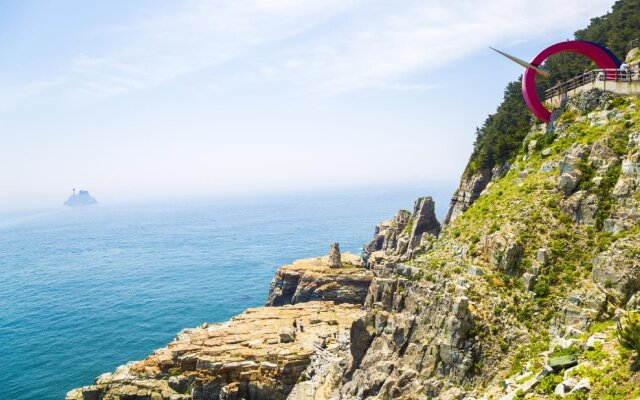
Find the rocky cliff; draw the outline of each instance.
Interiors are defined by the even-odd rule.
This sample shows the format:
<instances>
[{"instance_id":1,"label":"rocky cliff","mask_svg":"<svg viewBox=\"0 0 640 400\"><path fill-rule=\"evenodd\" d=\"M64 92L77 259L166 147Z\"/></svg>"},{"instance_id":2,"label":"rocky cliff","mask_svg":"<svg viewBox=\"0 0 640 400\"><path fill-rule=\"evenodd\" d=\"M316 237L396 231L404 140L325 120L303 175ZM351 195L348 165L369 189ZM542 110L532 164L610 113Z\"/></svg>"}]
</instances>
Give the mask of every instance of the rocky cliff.
<instances>
[{"instance_id":1,"label":"rocky cliff","mask_svg":"<svg viewBox=\"0 0 640 400\"><path fill-rule=\"evenodd\" d=\"M227 322L213 325L206 324L194 329L184 329L167 347L157 350L143 361L130 363L120 367L113 373L104 374L97 378L93 385L71 391L67 395L67 400L99 399L285 399L291 391L311 361L311 356L336 342L336 336L344 336L354 320L362 315L361 307L353 305L336 305L330 302L311 302L303 305L293 305L282 307L250 309ZM303 323L304 331L291 327L294 320Z\"/></svg>"},{"instance_id":2,"label":"rocky cliff","mask_svg":"<svg viewBox=\"0 0 640 400\"><path fill-rule=\"evenodd\" d=\"M427 197L416 200L413 211L402 211L376 227L373 239L364 246L362 260L333 246L330 256L300 260L277 270L265 308L251 309L225 323L182 331L171 344L139 362L134 362L97 378L93 385L71 391L66 399L295 399L505 399L566 397L570 399L631 399L640 397L640 375L635 371L631 352L620 347L614 335L615 323L640 305L640 99L590 92L570 100L550 131L543 125L532 125L517 155L502 167L463 178L443 229L435 217L433 201ZM293 328L292 321L303 321L304 332Z\"/></svg>"},{"instance_id":3,"label":"rocky cliff","mask_svg":"<svg viewBox=\"0 0 640 400\"><path fill-rule=\"evenodd\" d=\"M619 346L613 336L614 321L638 306L637 294L640 281L639 193L640 160L638 99L593 92L572 100L556 124L555 132L547 132L546 126L534 125L523 143L521 153L501 170L462 179L461 190L449 213L448 226L428 248L405 261L383 255L372 267L376 276L365 304L367 314L355 321L351 331L352 373L341 389L341 399L387 398L510 399L526 395L534 399L558 396L631 399L640 395L634 383L640 378L630 364L631 355ZM385 230L402 228L408 213L400 211L391 223L385 223L373 239ZM618 383L614 390L606 383L615 378Z\"/></svg>"}]
</instances>

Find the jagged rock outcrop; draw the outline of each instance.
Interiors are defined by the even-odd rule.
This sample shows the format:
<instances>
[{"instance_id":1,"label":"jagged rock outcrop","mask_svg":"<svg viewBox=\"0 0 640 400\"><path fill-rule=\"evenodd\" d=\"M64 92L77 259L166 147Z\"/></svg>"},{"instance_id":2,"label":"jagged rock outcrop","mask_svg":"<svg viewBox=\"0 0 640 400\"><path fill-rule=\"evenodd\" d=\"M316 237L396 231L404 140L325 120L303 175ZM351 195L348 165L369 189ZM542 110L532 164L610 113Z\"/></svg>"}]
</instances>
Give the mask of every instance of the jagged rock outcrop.
<instances>
[{"instance_id":1,"label":"jagged rock outcrop","mask_svg":"<svg viewBox=\"0 0 640 400\"><path fill-rule=\"evenodd\" d=\"M633 233L638 226L637 142L635 130L627 129L639 120L618 109L613 109L604 96L597 101L605 109L587 110L573 121L564 114L558 118L555 130L545 136L545 127L535 126L522 149L528 153L506 167L463 181L467 192L461 196L463 202L452 204L447 230L423 252L413 252L409 258L411 266L402 264L401 253L406 243L399 233L408 230L410 214L401 210L393 220L378 225L375 238L364 247L376 276L365 304L367 314L353 323L351 332L352 374L340 391L343 399L389 398L412 399L426 396L463 399L480 397L482 392L462 390L500 382L505 367L509 370L515 349L527 349L541 330L553 336L549 351L538 354L506 385L486 391L494 398L513 399L518 392L532 393L545 376L584 361L584 357L572 356L571 363L560 365L563 355L549 357L559 343L566 348L596 323L619 315L621 307L638 308L638 240ZM599 390L589 386L585 377L579 376L574 383L564 378L566 394L577 386L579 391ZM563 289L550 299L551 284ZM600 241L601 249L594 254L594 241ZM539 370L539 364L548 362L547 369ZM619 233L612 240L606 231ZM474 207L469 216L465 210ZM569 116L576 109L568 108Z\"/></svg>"},{"instance_id":2,"label":"jagged rock outcrop","mask_svg":"<svg viewBox=\"0 0 640 400\"><path fill-rule=\"evenodd\" d=\"M464 174L462 177L459 185L452 197L448 210L443 222L445 226L452 222L460 215L469 208L487 186L491 180L493 175L491 169L482 169L478 172L473 174ZM502 173L501 167L496 167L501 170L498 176Z\"/></svg>"},{"instance_id":3,"label":"jagged rock outcrop","mask_svg":"<svg viewBox=\"0 0 640 400\"><path fill-rule=\"evenodd\" d=\"M440 233L441 227L435 215L435 203L431 197L419 197L414 204L414 209L412 213L406 210L400 210L393 219L382 222L376 226L374 238L363 246L362 257L366 264L375 264L377 260L394 258L399 261L406 260L412 257L417 250L428 250L430 242L434 241Z\"/></svg>"},{"instance_id":4,"label":"jagged rock outcrop","mask_svg":"<svg viewBox=\"0 0 640 400\"><path fill-rule=\"evenodd\" d=\"M293 264L284 266L279 268L271 284L266 304L268 306L279 306L289 304L294 304L314 300L324 300L339 303L363 304L367 294L369 286L373 278L372 272L362 268L361 258L349 253L343 253L341 267L329 267L329 257L320 257L294 261Z\"/></svg>"},{"instance_id":5,"label":"jagged rock outcrop","mask_svg":"<svg viewBox=\"0 0 640 400\"><path fill-rule=\"evenodd\" d=\"M416 200L414 206L414 210L411 216L411 229L409 233L409 249L416 249L421 243L423 235L436 239L440 232L441 227L440 224L435 216L435 203L431 197L421 197Z\"/></svg>"},{"instance_id":6,"label":"jagged rock outcrop","mask_svg":"<svg viewBox=\"0 0 640 400\"><path fill-rule=\"evenodd\" d=\"M279 307L266 307L250 309L224 323L183 330L167 347L157 350L143 361L130 363L118 368L113 374L104 374L97 378L93 385L73 390L66 395L67 400L103 399L154 400L195 400L286 399L300 377L312 361L312 356L338 336L345 337L353 321L363 314L359 305L336 305L330 302L309 302L309 303ZM284 326L289 329L294 319L304 321L304 332L297 331L293 340L281 340L280 332Z\"/></svg>"}]
</instances>

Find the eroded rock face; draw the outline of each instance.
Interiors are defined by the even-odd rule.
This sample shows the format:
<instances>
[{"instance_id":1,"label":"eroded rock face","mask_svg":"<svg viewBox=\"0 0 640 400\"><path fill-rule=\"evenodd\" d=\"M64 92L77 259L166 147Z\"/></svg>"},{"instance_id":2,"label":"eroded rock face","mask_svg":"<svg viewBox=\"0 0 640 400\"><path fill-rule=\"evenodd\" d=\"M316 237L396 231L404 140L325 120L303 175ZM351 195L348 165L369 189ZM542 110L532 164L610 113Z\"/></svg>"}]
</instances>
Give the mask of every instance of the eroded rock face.
<instances>
[{"instance_id":1,"label":"eroded rock face","mask_svg":"<svg viewBox=\"0 0 640 400\"><path fill-rule=\"evenodd\" d=\"M584 191L577 191L568 198L564 200L560 203L560 209L566 214L572 217L573 220L578 223L590 225L594 225L596 221L595 219L599 204L600 203L597 195Z\"/></svg>"},{"instance_id":2,"label":"eroded rock face","mask_svg":"<svg viewBox=\"0 0 640 400\"><path fill-rule=\"evenodd\" d=\"M640 251L640 239L634 237L615 241L610 248L596 256L593 261L592 276L593 282L597 284L620 306L624 306L634 293L640 289Z\"/></svg>"},{"instance_id":3,"label":"eroded rock face","mask_svg":"<svg viewBox=\"0 0 640 400\"><path fill-rule=\"evenodd\" d=\"M196 400L241 399L286 399L315 353L338 335L346 336L353 321L361 317L363 313L358 305L336 305L331 302L309 302L309 303L279 307L266 307L249 309L225 323L184 330L167 347L157 350L143 361L130 363L117 369L114 374L102 374L92 385L69 392L67 400L99 399L166 400L192 399ZM298 331L291 336L293 319L304 320L304 332ZM281 340L284 330L288 340Z\"/></svg>"},{"instance_id":4,"label":"eroded rock face","mask_svg":"<svg viewBox=\"0 0 640 400\"><path fill-rule=\"evenodd\" d=\"M640 132L631 132L629 135L629 152L625 158L621 160L621 171L620 176L615 186L612 191L612 195L616 201L616 206L609 217L604 221L604 229L613 233L617 233L630 228L640 222L640 196L637 195L640 191Z\"/></svg>"},{"instance_id":5,"label":"eroded rock face","mask_svg":"<svg viewBox=\"0 0 640 400\"><path fill-rule=\"evenodd\" d=\"M635 131L628 134L627 154L616 154L609 146L608 139L602 139L591 145L574 146L565 153L560 165L560 173L557 185L566 197L560 204L560 209L579 224L596 225L598 229L603 229L614 234L632 228L640 221L640 204L638 195L640 187L640 133ZM591 171L589 176L584 176L583 170ZM583 185L586 189L578 190ZM608 200L613 199L613 206Z\"/></svg>"},{"instance_id":6,"label":"eroded rock face","mask_svg":"<svg viewBox=\"0 0 640 400\"><path fill-rule=\"evenodd\" d=\"M504 272L508 272L513 268L517 266L523 253L523 246L513 237L499 232L484 237L480 244L481 244L481 251L487 261L493 266Z\"/></svg>"},{"instance_id":7,"label":"eroded rock face","mask_svg":"<svg viewBox=\"0 0 640 400\"><path fill-rule=\"evenodd\" d=\"M575 146L566 152L563 159L560 163L560 174L558 183L558 187L567 197L574 192L583 176L583 174L580 168L580 164L584 162L589 154L590 147L586 146Z\"/></svg>"},{"instance_id":8,"label":"eroded rock face","mask_svg":"<svg viewBox=\"0 0 640 400\"><path fill-rule=\"evenodd\" d=\"M572 97L568 99L568 104L572 107L579 111L589 111L604 105L613 97L611 93L602 91L597 89L595 89L584 92L579 96Z\"/></svg>"},{"instance_id":9,"label":"eroded rock face","mask_svg":"<svg viewBox=\"0 0 640 400\"><path fill-rule=\"evenodd\" d=\"M419 197L414 204L414 209L412 213L406 210L400 210L393 219L382 222L376 226L374 238L363 246L362 258L367 266L376 264L378 259L394 259L398 261L408 260L420 249L428 249L430 243L436 239L440 232L441 226L435 215L435 203L431 197Z\"/></svg>"},{"instance_id":10,"label":"eroded rock face","mask_svg":"<svg viewBox=\"0 0 640 400\"><path fill-rule=\"evenodd\" d=\"M479 351L474 337L468 337L469 330L473 325L474 316L470 310L470 301L464 296L440 284L412 281L401 276L412 276L412 271L405 267L396 273L396 267L385 267L378 272L378 278L373 282L366 302L367 314L355 322L351 327L352 379L341 388L342 399L385 398L418 398L414 396L439 396L444 390L442 378L461 384L467 382L472 364Z\"/></svg>"},{"instance_id":11,"label":"eroded rock face","mask_svg":"<svg viewBox=\"0 0 640 400\"><path fill-rule=\"evenodd\" d=\"M475 174L469 175L464 174L461 180L459 186L452 198L445 218L443 223L445 226L449 224L470 207L486 187L491 180L493 175L496 175L496 179L501 174L493 174L491 169L484 169Z\"/></svg>"},{"instance_id":12,"label":"eroded rock face","mask_svg":"<svg viewBox=\"0 0 640 400\"><path fill-rule=\"evenodd\" d=\"M341 267L329 267L329 257L321 257L299 260L290 265L279 268L272 282L266 304L268 306L277 306L300 303L308 301L319 300L333 301L339 304L345 303L358 304L363 304L367 294L373 275L371 271L365 270L359 257L349 253L343 253Z\"/></svg>"},{"instance_id":13,"label":"eroded rock face","mask_svg":"<svg viewBox=\"0 0 640 400\"><path fill-rule=\"evenodd\" d=\"M431 197L422 197L415 200L414 209L411 219L413 222L411 232L409 232L409 248L414 249L419 246L423 235L428 235L435 238L440 234L441 227L435 215L435 203Z\"/></svg>"},{"instance_id":14,"label":"eroded rock face","mask_svg":"<svg viewBox=\"0 0 640 400\"><path fill-rule=\"evenodd\" d=\"M335 335L327 338L323 341L322 346L311 358L311 362L303 373L299 382L293 389L286 400L314 400L339 399L339 389L344 380L351 362L351 356L349 350L349 337L348 332L340 331Z\"/></svg>"}]
</instances>

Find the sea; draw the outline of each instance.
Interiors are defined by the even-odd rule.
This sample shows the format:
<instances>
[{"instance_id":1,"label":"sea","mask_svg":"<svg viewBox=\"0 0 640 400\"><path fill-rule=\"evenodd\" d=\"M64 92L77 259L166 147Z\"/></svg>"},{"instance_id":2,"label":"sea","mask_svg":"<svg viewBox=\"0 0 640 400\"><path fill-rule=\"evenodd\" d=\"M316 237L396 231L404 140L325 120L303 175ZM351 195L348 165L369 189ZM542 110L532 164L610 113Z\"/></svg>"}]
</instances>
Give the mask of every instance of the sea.
<instances>
[{"instance_id":1,"label":"sea","mask_svg":"<svg viewBox=\"0 0 640 400\"><path fill-rule=\"evenodd\" d=\"M331 243L339 242L342 251L359 253L364 242L372 237L376 223L392 217L399 208L412 209L416 196L433 195L441 220L455 184L430 184L245 196L236 198L160 201L110 204L104 203L84 208L66 208L57 205L39 210L0 213L0 400L62 400L69 389L91 384L95 377L131 360L139 360L170 342L181 329L226 320L248 308L263 305L276 269L297 259L325 255Z\"/></svg>"}]
</instances>

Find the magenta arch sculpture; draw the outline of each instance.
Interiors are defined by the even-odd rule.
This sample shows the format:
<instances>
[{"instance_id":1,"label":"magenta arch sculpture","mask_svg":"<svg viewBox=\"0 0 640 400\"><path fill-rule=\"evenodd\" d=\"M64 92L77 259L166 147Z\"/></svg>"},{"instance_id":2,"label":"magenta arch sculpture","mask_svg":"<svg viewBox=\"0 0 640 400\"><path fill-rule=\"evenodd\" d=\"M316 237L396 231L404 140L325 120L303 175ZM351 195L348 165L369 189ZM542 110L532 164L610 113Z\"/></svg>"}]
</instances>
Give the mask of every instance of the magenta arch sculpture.
<instances>
[{"instance_id":1,"label":"magenta arch sculpture","mask_svg":"<svg viewBox=\"0 0 640 400\"><path fill-rule=\"evenodd\" d=\"M594 61L599 69L615 69L620 66L620 62L611 51L600 45L592 42L576 40L557 43L541 51L530 63L535 66L539 66L549 57L557 53L568 52L577 53L587 57ZM525 71L522 81L522 91L524 99L528 107L537 118L546 123L550 122L551 112L544 107L538 97L535 86L535 81L537 73L533 68L529 67Z\"/></svg>"}]
</instances>

